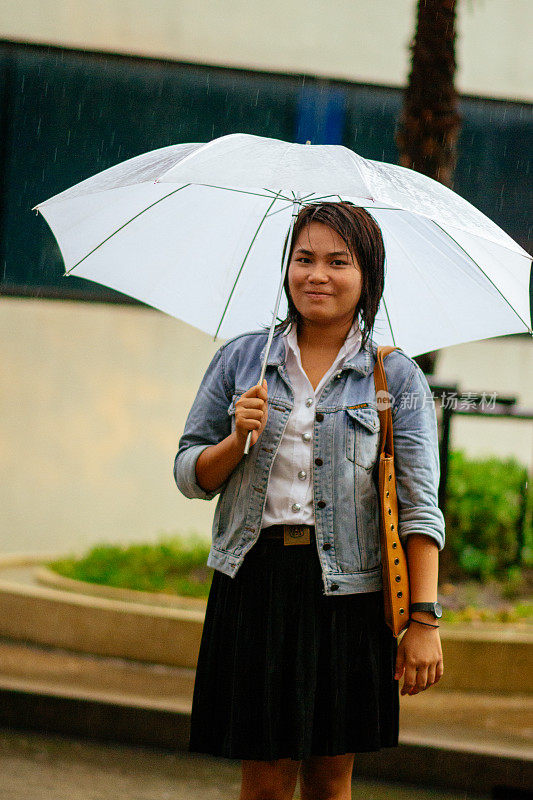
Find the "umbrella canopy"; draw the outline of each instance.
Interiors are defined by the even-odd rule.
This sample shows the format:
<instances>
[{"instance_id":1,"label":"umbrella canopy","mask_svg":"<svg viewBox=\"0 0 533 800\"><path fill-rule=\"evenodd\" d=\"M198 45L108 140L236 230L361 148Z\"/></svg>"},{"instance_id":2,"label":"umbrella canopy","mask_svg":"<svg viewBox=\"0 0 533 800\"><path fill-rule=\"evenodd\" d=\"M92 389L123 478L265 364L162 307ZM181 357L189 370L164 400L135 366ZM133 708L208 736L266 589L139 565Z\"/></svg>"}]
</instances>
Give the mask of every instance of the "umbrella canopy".
<instances>
[{"instance_id":1,"label":"umbrella canopy","mask_svg":"<svg viewBox=\"0 0 533 800\"><path fill-rule=\"evenodd\" d=\"M152 151L112 167L37 205L58 241L68 275L76 275L121 291L215 336L226 338L269 324L275 308L284 239L289 228L295 197L299 203L348 200L367 209L382 228L386 252L385 288L372 335L378 344L400 346L411 356L454 344L506 334L533 331L528 298L531 256L491 220L450 189L412 170L363 158L339 145L301 145L245 134L231 134L206 143L179 144ZM286 311L283 298L279 316Z\"/></svg>"}]
</instances>

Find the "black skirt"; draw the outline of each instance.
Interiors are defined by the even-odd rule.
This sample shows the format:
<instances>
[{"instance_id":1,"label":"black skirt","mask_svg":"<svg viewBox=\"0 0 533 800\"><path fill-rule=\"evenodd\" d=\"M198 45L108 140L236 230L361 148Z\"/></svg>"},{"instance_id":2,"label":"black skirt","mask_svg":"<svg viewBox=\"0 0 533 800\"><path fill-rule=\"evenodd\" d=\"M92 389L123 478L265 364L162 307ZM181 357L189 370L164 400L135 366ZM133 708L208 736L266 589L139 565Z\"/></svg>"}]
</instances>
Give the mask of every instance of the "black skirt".
<instances>
[{"instance_id":1,"label":"black skirt","mask_svg":"<svg viewBox=\"0 0 533 800\"><path fill-rule=\"evenodd\" d=\"M383 619L383 592L330 596L322 594L322 577L314 536L310 545L284 545L282 541L259 539L248 554L234 579L215 570L208 601L194 688L189 751L236 759L272 760L282 758L300 760L315 755L331 756L351 752L373 751L398 745L399 709L398 681L394 680L397 643Z\"/></svg>"}]
</instances>

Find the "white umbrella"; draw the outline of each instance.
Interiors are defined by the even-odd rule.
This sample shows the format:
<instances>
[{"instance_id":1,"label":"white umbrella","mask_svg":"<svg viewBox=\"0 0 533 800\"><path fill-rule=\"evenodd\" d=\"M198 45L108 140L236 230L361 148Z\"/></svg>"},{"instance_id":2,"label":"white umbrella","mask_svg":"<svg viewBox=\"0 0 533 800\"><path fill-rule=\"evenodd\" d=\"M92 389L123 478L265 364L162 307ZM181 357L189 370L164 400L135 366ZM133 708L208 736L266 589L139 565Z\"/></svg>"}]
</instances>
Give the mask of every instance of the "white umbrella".
<instances>
[{"instance_id":1,"label":"white umbrella","mask_svg":"<svg viewBox=\"0 0 533 800\"><path fill-rule=\"evenodd\" d=\"M276 307L283 244L296 203L344 199L366 208L381 226L386 250L386 281L373 335L377 343L399 345L411 356L454 344L506 334L532 331L529 303L530 256L497 225L450 189L412 170L362 158L342 145L301 145L244 134L231 134L206 143L179 144L152 151L112 167L37 205L54 233L62 253L67 275L77 275L121 291L215 336L226 338L269 324ZM283 299L279 314L284 315L286 307Z\"/></svg>"}]
</instances>

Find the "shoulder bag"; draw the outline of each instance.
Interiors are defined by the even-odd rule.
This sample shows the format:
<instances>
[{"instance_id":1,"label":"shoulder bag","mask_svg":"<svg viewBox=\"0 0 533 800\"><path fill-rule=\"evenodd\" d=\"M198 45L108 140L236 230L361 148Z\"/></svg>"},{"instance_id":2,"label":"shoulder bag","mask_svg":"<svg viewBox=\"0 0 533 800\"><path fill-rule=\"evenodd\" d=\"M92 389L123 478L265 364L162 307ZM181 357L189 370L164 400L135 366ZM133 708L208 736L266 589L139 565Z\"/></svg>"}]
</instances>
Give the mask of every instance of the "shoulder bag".
<instances>
[{"instance_id":1,"label":"shoulder bag","mask_svg":"<svg viewBox=\"0 0 533 800\"><path fill-rule=\"evenodd\" d=\"M381 557L385 619L395 638L409 625L409 612L410 596L407 558L398 534L398 509L394 461L393 433L392 418L387 381L383 361L388 354L398 348L389 346L379 346L374 371L377 405L380 422L380 440L378 486L379 493Z\"/></svg>"}]
</instances>

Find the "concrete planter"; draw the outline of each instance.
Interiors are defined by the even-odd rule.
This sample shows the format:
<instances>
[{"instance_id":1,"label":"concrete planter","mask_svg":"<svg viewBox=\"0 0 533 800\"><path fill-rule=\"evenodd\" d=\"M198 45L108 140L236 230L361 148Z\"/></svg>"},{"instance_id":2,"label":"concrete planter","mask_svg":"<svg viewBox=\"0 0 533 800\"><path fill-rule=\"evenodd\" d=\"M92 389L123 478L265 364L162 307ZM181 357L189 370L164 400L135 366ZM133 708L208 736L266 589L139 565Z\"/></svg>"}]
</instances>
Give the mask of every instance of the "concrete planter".
<instances>
[{"instance_id":1,"label":"concrete planter","mask_svg":"<svg viewBox=\"0 0 533 800\"><path fill-rule=\"evenodd\" d=\"M205 613L205 601L192 598L184 598L97 586L64 578L38 565L55 557L15 555L0 557L0 635L81 652L194 669L196 664ZM513 626L489 625L472 626L440 628L444 654L445 673L440 685L443 689L503 694L525 694L533 692L533 632ZM2 569L31 564L37 567L36 578L47 585L26 585L1 578Z\"/></svg>"},{"instance_id":2,"label":"concrete planter","mask_svg":"<svg viewBox=\"0 0 533 800\"><path fill-rule=\"evenodd\" d=\"M205 613L205 603L193 608L187 602L171 607L122 599L91 595L72 591L70 581L68 590L35 585L25 585L0 578L0 634L11 638L103 656L113 656L147 662L194 668L196 664ZM29 564L33 562L29 556L0 557L0 576L2 568ZM34 564L53 558L40 556L32 559Z\"/></svg>"}]
</instances>

